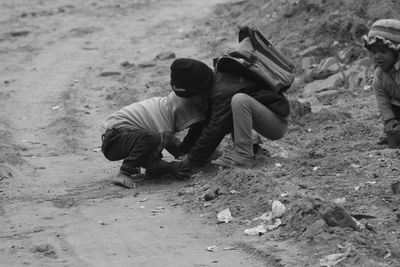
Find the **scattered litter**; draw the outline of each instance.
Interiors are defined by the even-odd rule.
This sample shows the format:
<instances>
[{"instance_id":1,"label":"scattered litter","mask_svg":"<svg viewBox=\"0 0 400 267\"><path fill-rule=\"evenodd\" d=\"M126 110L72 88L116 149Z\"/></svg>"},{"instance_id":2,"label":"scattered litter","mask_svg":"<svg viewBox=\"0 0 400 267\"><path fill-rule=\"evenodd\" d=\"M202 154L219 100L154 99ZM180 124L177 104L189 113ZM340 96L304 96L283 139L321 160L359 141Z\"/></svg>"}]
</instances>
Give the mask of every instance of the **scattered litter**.
<instances>
[{"instance_id":1,"label":"scattered litter","mask_svg":"<svg viewBox=\"0 0 400 267\"><path fill-rule=\"evenodd\" d=\"M282 167L284 165L281 163L275 163L275 166L278 167Z\"/></svg>"},{"instance_id":2,"label":"scattered litter","mask_svg":"<svg viewBox=\"0 0 400 267\"><path fill-rule=\"evenodd\" d=\"M274 223L266 226L267 231L271 231L279 227L282 223L280 219L276 219Z\"/></svg>"},{"instance_id":3,"label":"scattered litter","mask_svg":"<svg viewBox=\"0 0 400 267\"><path fill-rule=\"evenodd\" d=\"M258 236L266 233L267 231L267 230L264 224L260 224L262 225L259 225L253 228L243 230L245 231L243 232L247 235L253 236L258 235Z\"/></svg>"},{"instance_id":4,"label":"scattered litter","mask_svg":"<svg viewBox=\"0 0 400 267\"><path fill-rule=\"evenodd\" d=\"M144 202L148 200L149 199L146 198L139 200L139 202Z\"/></svg>"},{"instance_id":5,"label":"scattered litter","mask_svg":"<svg viewBox=\"0 0 400 267\"><path fill-rule=\"evenodd\" d=\"M285 205L279 201L278 200L274 200L272 203L271 214L273 219L278 218L279 218L285 213L286 209Z\"/></svg>"},{"instance_id":6,"label":"scattered litter","mask_svg":"<svg viewBox=\"0 0 400 267\"><path fill-rule=\"evenodd\" d=\"M140 206L141 209L145 208L145 206Z\"/></svg>"},{"instance_id":7,"label":"scattered litter","mask_svg":"<svg viewBox=\"0 0 400 267\"><path fill-rule=\"evenodd\" d=\"M344 253L340 253L328 255L320 259L319 258L320 264L320 265L326 267L330 267L334 266L342 261L348 257L353 249L354 249L353 245L350 243L348 243L344 246L340 246L339 244L339 248L344 249L346 249Z\"/></svg>"},{"instance_id":8,"label":"scattered litter","mask_svg":"<svg viewBox=\"0 0 400 267\"><path fill-rule=\"evenodd\" d=\"M360 188L360 186L356 186L355 188L354 186L355 191L358 191Z\"/></svg>"},{"instance_id":9,"label":"scattered litter","mask_svg":"<svg viewBox=\"0 0 400 267\"><path fill-rule=\"evenodd\" d=\"M100 220L99 222L98 220L98 224L103 225L108 225L106 223Z\"/></svg>"},{"instance_id":10,"label":"scattered litter","mask_svg":"<svg viewBox=\"0 0 400 267\"><path fill-rule=\"evenodd\" d=\"M74 83L78 83L80 81L78 80L73 80Z\"/></svg>"},{"instance_id":11,"label":"scattered litter","mask_svg":"<svg viewBox=\"0 0 400 267\"><path fill-rule=\"evenodd\" d=\"M207 247L207 251L212 252L217 252L218 251L218 247L214 245L212 246Z\"/></svg>"},{"instance_id":12,"label":"scattered litter","mask_svg":"<svg viewBox=\"0 0 400 267\"><path fill-rule=\"evenodd\" d=\"M207 207L211 205L211 203L207 202L206 202L202 205L205 207Z\"/></svg>"},{"instance_id":13,"label":"scattered litter","mask_svg":"<svg viewBox=\"0 0 400 267\"><path fill-rule=\"evenodd\" d=\"M266 232L271 231L277 228L281 225L281 221L280 219L276 219L274 223L269 225L261 224L255 227L249 229L245 229L244 232L247 236L248 235L252 236L265 234Z\"/></svg>"},{"instance_id":14,"label":"scattered litter","mask_svg":"<svg viewBox=\"0 0 400 267\"><path fill-rule=\"evenodd\" d=\"M152 210L153 215L154 214L158 213L162 213L163 212L165 208L163 207L158 207Z\"/></svg>"},{"instance_id":15,"label":"scattered litter","mask_svg":"<svg viewBox=\"0 0 400 267\"><path fill-rule=\"evenodd\" d=\"M230 193L233 194L237 194L239 192L235 190L231 190Z\"/></svg>"},{"instance_id":16,"label":"scattered litter","mask_svg":"<svg viewBox=\"0 0 400 267\"><path fill-rule=\"evenodd\" d=\"M225 247L221 250L227 251L225 250L237 250L237 248L235 247Z\"/></svg>"},{"instance_id":17,"label":"scattered litter","mask_svg":"<svg viewBox=\"0 0 400 267\"><path fill-rule=\"evenodd\" d=\"M309 129L308 127L307 132L312 132L313 131L310 127Z\"/></svg>"},{"instance_id":18,"label":"scattered litter","mask_svg":"<svg viewBox=\"0 0 400 267\"><path fill-rule=\"evenodd\" d=\"M259 220L268 221L272 221L273 217L272 219L272 213L270 212L266 213L265 213L260 216L253 219L253 221Z\"/></svg>"},{"instance_id":19,"label":"scattered litter","mask_svg":"<svg viewBox=\"0 0 400 267\"><path fill-rule=\"evenodd\" d=\"M316 167L318 166L314 167L313 168L313 169L311 170L316 171L321 167Z\"/></svg>"},{"instance_id":20,"label":"scattered litter","mask_svg":"<svg viewBox=\"0 0 400 267\"><path fill-rule=\"evenodd\" d=\"M227 209L226 209L222 211L217 214L218 221L222 223L227 223L233 220L233 218L229 209L228 207Z\"/></svg>"},{"instance_id":21,"label":"scattered litter","mask_svg":"<svg viewBox=\"0 0 400 267\"><path fill-rule=\"evenodd\" d=\"M53 106L52 109L55 110L59 109L61 106L57 105L58 106Z\"/></svg>"},{"instance_id":22,"label":"scattered litter","mask_svg":"<svg viewBox=\"0 0 400 267\"><path fill-rule=\"evenodd\" d=\"M341 197L343 198L336 198L333 202L337 204L343 205L345 202L345 197Z\"/></svg>"},{"instance_id":23,"label":"scattered litter","mask_svg":"<svg viewBox=\"0 0 400 267\"><path fill-rule=\"evenodd\" d=\"M288 193L281 193L280 196L283 197L287 197L288 195Z\"/></svg>"},{"instance_id":24,"label":"scattered litter","mask_svg":"<svg viewBox=\"0 0 400 267\"><path fill-rule=\"evenodd\" d=\"M97 148L93 149L93 152L100 152L101 150L101 148Z\"/></svg>"},{"instance_id":25,"label":"scattered litter","mask_svg":"<svg viewBox=\"0 0 400 267\"><path fill-rule=\"evenodd\" d=\"M361 165L355 164L351 163L353 164L350 164L351 167L356 168L361 168Z\"/></svg>"}]
</instances>

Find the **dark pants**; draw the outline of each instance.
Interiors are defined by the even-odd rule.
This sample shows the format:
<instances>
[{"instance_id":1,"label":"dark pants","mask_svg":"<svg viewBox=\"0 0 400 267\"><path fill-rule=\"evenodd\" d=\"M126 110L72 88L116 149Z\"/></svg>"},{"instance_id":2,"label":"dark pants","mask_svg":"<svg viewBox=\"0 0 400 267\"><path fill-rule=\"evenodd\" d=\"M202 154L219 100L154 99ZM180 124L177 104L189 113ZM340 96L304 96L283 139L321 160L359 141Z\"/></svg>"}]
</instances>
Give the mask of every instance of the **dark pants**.
<instances>
[{"instance_id":1,"label":"dark pants","mask_svg":"<svg viewBox=\"0 0 400 267\"><path fill-rule=\"evenodd\" d=\"M123 160L120 170L125 173L133 175L139 173L139 167L147 168L156 162L160 161L160 153L156 150L161 141L161 137L159 133L145 130L133 130L124 128L118 129L112 128L114 129L109 129L102 135L102 151L104 155L108 160L113 161Z\"/></svg>"}]
</instances>

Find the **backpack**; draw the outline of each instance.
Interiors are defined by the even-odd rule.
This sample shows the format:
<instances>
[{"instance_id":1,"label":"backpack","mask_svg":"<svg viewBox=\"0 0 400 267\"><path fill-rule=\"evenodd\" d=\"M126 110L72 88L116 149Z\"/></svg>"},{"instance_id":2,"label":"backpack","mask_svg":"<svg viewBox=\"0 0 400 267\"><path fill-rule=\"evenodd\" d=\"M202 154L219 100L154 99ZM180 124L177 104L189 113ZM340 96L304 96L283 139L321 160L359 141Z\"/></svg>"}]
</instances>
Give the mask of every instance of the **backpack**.
<instances>
[{"instance_id":1,"label":"backpack","mask_svg":"<svg viewBox=\"0 0 400 267\"><path fill-rule=\"evenodd\" d=\"M282 93L289 89L294 80L293 70L295 65L274 46L266 38L259 30L246 27L242 27L239 32L239 49L214 59L213 64L216 71L229 73L236 76L246 77L246 78L260 82L265 85L271 90L276 93Z\"/></svg>"}]
</instances>

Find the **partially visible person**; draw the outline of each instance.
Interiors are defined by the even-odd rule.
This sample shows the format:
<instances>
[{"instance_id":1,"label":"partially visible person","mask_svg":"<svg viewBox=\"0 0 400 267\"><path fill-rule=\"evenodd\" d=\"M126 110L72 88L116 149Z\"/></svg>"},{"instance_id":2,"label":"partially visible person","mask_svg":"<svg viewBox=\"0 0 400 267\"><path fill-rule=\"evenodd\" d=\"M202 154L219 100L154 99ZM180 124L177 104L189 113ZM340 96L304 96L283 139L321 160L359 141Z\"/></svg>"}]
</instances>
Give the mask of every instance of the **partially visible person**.
<instances>
[{"instance_id":1,"label":"partially visible person","mask_svg":"<svg viewBox=\"0 0 400 267\"><path fill-rule=\"evenodd\" d=\"M286 131L290 109L288 101L284 95L276 93L255 81L215 71L214 74L214 80L210 87L210 91L208 95L208 106L210 110L210 118L207 124L202 131L200 136L196 141L183 163L187 167L192 169L204 166L208 159L216 149L220 143L227 134L232 133L235 147L233 151L224 154L213 162L220 165L231 167L253 168L257 162L253 148L252 137L252 131L253 129L263 136L271 140L276 140L282 138ZM179 91L197 85L192 81L184 78L187 73L183 73L177 66L191 59L182 59L171 70L171 84L175 92L179 95Z\"/></svg>"},{"instance_id":2,"label":"partially visible person","mask_svg":"<svg viewBox=\"0 0 400 267\"><path fill-rule=\"evenodd\" d=\"M105 132L102 137L102 151L105 157L111 161L123 160L120 170L113 180L115 184L130 188L135 187L135 176L140 175L140 167L146 169L146 176L159 176L168 175L178 179L187 179L191 172L178 161L167 162L163 160L161 152L164 148L177 159L189 151L200 134L207 116L206 109L206 92L213 80L212 70L206 65L198 61L191 61L184 65L180 65L180 71L185 72L189 69L190 73L184 77L191 80L194 86L182 93L183 97L179 97L173 91L167 97L154 97L126 106L107 117L104 124ZM188 128L190 128L182 142L177 139L175 134ZM197 75L191 77L192 73Z\"/></svg>"},{"instance_id":3,"label":"partially visible person","mask_svg":"<svg viewBox=\"0 0 400 267\"><path fill-rule=\"evenodd\" d=\"M383 129L386 136L383 140L380 140L379 144L388 144L392 148L400 146L400 59L399 55L400 47L400 20L390 19L380 19L373 23L367 35L363 36L364 45L370 52L372 58L376 65L373 81L373 86L375 93L378 108L383 121Z\"/></svg>"}]
</instances>

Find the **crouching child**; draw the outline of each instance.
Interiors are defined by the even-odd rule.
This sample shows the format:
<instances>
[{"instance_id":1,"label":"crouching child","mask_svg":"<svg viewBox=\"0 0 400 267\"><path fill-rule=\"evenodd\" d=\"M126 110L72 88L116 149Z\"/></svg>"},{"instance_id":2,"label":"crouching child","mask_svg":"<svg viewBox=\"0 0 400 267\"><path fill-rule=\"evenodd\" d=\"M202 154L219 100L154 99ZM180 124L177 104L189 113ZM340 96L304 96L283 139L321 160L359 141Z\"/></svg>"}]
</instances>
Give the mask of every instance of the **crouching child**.
<instances>
[{"instance_id":1,"label":"crouching child","mask_svg":"<svg viewBox=\"0 0 400 267\"><path fill-rule=\"evenodd\" d=\"M104 125L105 131L102 137L102 151L105 157L111 161L123 160L119 171L113 180L114 184L130 188L135 187L135 179L140 173L140 168L144 168L146 176L157 177L167 175L177 179L186 179L190 177L190 170L178 161L167 162L162 159L162 151L165 149L177 159L189 152L204 127L207 116L206 107L206 91L209 87L209 83L204 83L204 79L212 83L213 76L212 71L207 65L198 61L193 61L181 68L187 68L198 74L194 77L186 77L194 82L194 86L185 93L185 97L179 97L173 91L167 97L154 97L131 104L115 112L106 118ZM189 128L185 137L182 142L176 138L176 133Z\"/></svg>"},{"instance_id":2,"label":"crouching child","mask_svg":"<svg viewBox=\"0 0 400 267\"><path fill-rule=\"evenodd\" d=\"M367 35L363 36L364 45L370 52L376 66L373 81L373 86L379 111L383 120L384 130L386 137L380 143L387 143L391 148L400 147L400 60L399 56L400 46L400 20L390 19L381 19L373 23Z\"/></svg>"}]
</instances>

